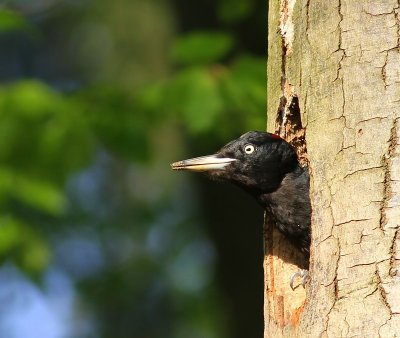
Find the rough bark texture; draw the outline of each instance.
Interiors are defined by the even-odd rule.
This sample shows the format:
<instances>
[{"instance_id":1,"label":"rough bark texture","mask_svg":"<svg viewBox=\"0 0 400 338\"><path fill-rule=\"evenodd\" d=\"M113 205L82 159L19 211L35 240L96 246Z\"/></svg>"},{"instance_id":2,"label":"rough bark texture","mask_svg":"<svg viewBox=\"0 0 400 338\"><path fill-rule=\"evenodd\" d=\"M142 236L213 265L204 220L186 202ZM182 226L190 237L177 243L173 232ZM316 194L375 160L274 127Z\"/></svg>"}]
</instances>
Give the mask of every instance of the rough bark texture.
<instances>
[{"instance_id":1,"label":"rough bark texture","mask_svg":"<svg viewBox=\"0 0 400 338\"><path fill-rule=\"evenodd\" d=\"M400 48L400 0L269 0L268 120L268 130L275 130L298 146L303 163L309 162L311 181L310 193L313 210L312 220L311 279L305 294L301 287L291 292L287 278L295 269L294 265L285 263L276 255L291 255L291 251L266 221L265 292L265 337L400 337ZM307 152L305 147L304 132L306 132Z\"/></svg>"}]
</instances>

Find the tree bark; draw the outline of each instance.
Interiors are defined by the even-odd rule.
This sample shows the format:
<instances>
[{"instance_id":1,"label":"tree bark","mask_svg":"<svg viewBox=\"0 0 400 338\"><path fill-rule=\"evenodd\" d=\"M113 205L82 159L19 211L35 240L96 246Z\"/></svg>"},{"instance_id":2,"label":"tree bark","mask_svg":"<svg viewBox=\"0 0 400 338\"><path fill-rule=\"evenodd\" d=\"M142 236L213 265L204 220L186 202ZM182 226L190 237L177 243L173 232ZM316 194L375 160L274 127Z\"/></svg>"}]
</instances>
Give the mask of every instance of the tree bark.
<instances>
[{"instance_id":1,"label":"tree bark","mask_svg":"<svg viewBox=\"0 0 400 338\"><path fill-rule=\"evenodd\" d=\"M400 61L400 0L269 0L268 95L268 130L278 132L296 146L303 164L308 164L311 178L312 232L310 271L311 279L304 291L301 287L291 292L287 277L296 270L295 259L289 259L293 251L266 220L265 227L265 337L400 337Z\"/></svg>"}]
</instances>

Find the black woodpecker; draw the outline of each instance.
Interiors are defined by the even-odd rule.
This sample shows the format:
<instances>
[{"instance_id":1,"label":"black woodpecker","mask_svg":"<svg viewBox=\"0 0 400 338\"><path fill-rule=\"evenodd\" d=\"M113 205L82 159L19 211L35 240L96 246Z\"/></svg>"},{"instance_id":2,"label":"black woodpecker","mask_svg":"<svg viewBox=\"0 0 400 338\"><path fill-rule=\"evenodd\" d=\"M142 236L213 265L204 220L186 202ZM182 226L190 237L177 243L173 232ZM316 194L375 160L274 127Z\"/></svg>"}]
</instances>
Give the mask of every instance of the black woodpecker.
<instances>
[{"instance_id":1,"label":"black woodpecker","mask_svg":"<svg viewBox=\"0 0 400 338\"><path fill-rule=\"evenodd\" d=\"M296 153L291 145L277 135L265 132L255 131L250 131L235 140L231 141L213 155L200 157L181 161L171 164L172 170L186 170L203 172L213 179L230 182L240 187L256 198L258 202L269 214L279 231L303 253L308 262L309 258L311 213L311 208L309 194L309 174L307 168L300 167ZM293 282L296 277L302 277L302 286L306 283L308 276L307 270L301 270L293 275L290 281L290 285L293 290Z\"/></svg>"}]
</instances>

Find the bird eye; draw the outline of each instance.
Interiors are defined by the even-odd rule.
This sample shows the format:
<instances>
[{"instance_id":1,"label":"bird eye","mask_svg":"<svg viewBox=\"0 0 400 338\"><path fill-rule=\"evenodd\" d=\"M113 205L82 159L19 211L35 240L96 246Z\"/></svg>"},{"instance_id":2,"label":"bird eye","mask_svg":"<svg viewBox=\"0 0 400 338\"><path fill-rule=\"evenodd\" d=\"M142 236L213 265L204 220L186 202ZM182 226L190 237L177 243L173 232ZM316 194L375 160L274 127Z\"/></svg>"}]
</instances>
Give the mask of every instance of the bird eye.
<instances>
[{"instance_id":1,"label":"bird eye","mask_svg":"<svg viewBox=\"0 0 400 338\"><path fill-rule=\"evenodd\" d=\"M250 154L254 152L255 148L253 145L249 144L247 144L244 148L244 150L246 154Z\"/></svg>"}]
</instances>

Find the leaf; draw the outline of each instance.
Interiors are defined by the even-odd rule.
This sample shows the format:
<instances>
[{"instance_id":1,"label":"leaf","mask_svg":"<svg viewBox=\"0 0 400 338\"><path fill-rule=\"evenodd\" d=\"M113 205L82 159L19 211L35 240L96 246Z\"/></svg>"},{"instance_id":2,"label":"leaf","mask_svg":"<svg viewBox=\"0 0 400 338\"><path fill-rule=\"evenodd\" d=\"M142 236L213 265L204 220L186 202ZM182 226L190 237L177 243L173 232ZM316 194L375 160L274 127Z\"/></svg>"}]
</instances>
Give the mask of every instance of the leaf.
<instances>
[{"instance_id":1,"label":"leaf","mask_svg":"<svg viewBox=\"0 0 400 338\"><path fill-rule=\"evenodd\" d=\"M218 16L223 22L228 23L233 23L238 22L248 17L251 13L254 8L254 1L232 0L220 0L218 3Z\"/></svg>"},{"instance_id":2,"label":"leaf","mask_svg":"<svg viewBox=\"0 0 400 338\"><path fill-rule=\"evenodd\" d=\"M219 92L218 83L207 68L189 68L179 73L172 84L168 87L167 98L167 103L171 109L176 109L182 116L189 131L195 134L208 131L214 127L218 116L223 111L223 102Z\"/></svg>"},{"instance_id":3,"label":"leaf","mask_svg":"<svg viewBox=\"0 0 400 338\"><path fill-rule=\"evenodd\" d=\"M23 16L13 11L1 9L0 12L0 33L12 31L25 29L32 28Z\"/></svg>"},{"instance_id":4,"label":"leaf","mask_svg":"<svg viewBox=\"0 0 400 338\"><path fill-rule=\"evenodd\" d=\"M21 202L29 206L54 215L59 215L64 209L66 204L66 200L62 191L46 181L40 181L12 171L3 167L0 167L0 199L4 199L8 196L11 196L17 199Z\"/></svg>"},{"instance_id":5,"label":"leaf","mask_svg":"<svg viewBox=\"0 0 400 338\"><path fill-rule=\"evenodd\" d=\"M0 102L2 109L0 111L0 118L9 115L11 111L19 116L23 117L32 121L58 112L59 108L64 104L63 99L58 93L42 82L33 80L25 80L16 82L8 86L1 87L0 95Z\"/></svg>"},{"instance_id":6,"label":"leaf","mask_svg":"<svg viewBox=\"0 0 400 338\"><path fill-rule=\"evenodd\" d=\"M266 120L265 112L266 102L266 64L264 59L246 56L238 59L233 63L229 72L225 73L221 80L221 90L228 110L238 112L242 115L246 115L245 124L242 128L247 130L254 129L264 129Z\"/></svg>"},{"instance_id":7,"label":"leaf","mask_svg":"<svg viewBox=\"0 0 400 338\"><path fill-rule=\"evenodd\" d=\"M91 130L100 144L109 150L126 158L142 161L147 160L149 156L149 146L147 137L149 129L153 122L153 115L148 112L150 111L142 112L131 96L117 89L105 86L95 86L80 93L75 99L84 106L84 112Z\"/></svg>"},{"instance_id":8,"label":"leaf","mask_svg":"<svg viewBox=\"0 0 400 338\"><path fill-rule=\"evenodd\" d=\"M82 105L68 97L56 92L42 82L29 80L31 81L20 81L0 88L0 162L5 163L10 167L38 178L61 183L70 172L79 168L88 162L92 144L92 138L87 125L87 119L84 113Z\"/></svg>"},{"instance_id":9,"label":"leaf","mask_svg":"<svg viewBox=\"0 0 400 338\"><path fill-rule=\"evenodd\" d=\"M141 109L146 111L142 113L149 113L155 115L159 120L164 118L157 113L163 106L164 95L165 89L165 85L160 82L156 82L145 86L138 90L135 96L136 102Z\"/></svg>"},{"instance_id":10,"label":"leaf","mask_svg":"<svg viewBox=\"0 0 400 338\"><path fill-rule=\"evenodd\" d=\"M17 221L10 217L4 217L4 216L0 218L0 257L3 257L9 253L13 248L17 246L21 239L21 232L20 225Z\"/></svg>"},{"instance_id":11,"label":"leaf","mask_svg":"<svg viewBox=\"0 0 400 338\"><path fill-rule=\"evenodd\" d=\"M222 32L199 31L195 32L192 32L178 38L176 40L172 48L172 60L183 65L206 64L215 62L222 59L224 57L231 51L234 43L232 36Z\"/></svg>"},{"instance_id":12,"label":"leaf","mask_svg":"<svg viewBox=\"0 0 400 338\"><path fill-rule=\"evenodd\" d=\"M47 243L40 235L18 219L10 216L2 216L0 219L0 261L8 260L12 260L27 273L34 275L43 271L48 266L50 259L50 250Z\"/></svg>"},{"instance_id":13,"label":"leaf","mask_svg":"<svg viewBox=\"0 0 400 338\"><path fill-rule=\"evenodd\" d=\"M31 274L36 274L42 272L48 265L50 261L51 255L50 249L46 243L39 237L35 234L31 233L28 233L25 241L23 244L24 246L21 252L19 262L22 268L26 271Z\"/></svg>"}]
</instances>

